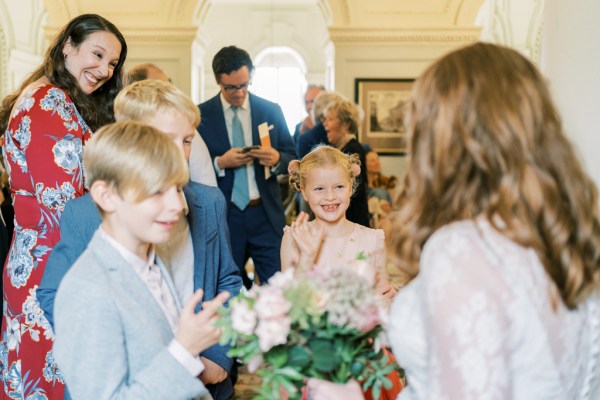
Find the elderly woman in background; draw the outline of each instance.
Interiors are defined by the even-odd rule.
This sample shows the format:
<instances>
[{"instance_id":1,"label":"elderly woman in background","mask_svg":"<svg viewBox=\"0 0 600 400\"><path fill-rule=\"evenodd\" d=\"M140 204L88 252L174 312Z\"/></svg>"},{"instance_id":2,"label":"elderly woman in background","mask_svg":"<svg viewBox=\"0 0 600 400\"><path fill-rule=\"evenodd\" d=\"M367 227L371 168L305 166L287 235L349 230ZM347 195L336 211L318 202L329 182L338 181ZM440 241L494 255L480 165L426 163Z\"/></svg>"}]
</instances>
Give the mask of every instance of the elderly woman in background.
<instances>
[{"instance_id":1,"label":"elderly woman in background","mask_svg":"<svg viewBox=\"0 0 600 400\"><path fill-rule=\"evenodd\" d=\"M405 369L408 385L398 399L561 399L588 400L600 398L600 227L597 188L585 172L565 134L544 79L534 65L515 50L490 44L478 43L450 53L429 67L416 83L406 124L410 140L410 161L399 212L394 224L393 250L399 266L414 278L398 293L391 310L389 333L397 360ZM310 381L315 400L329 398L327 391L337 391L336 398L361 398L354 383L340 387L320 381Z\"/></svg>"},{"instance_id":2,"label":"elderly woman in background","mask_svg":"<svg viewBox=\"0 0 600 400\"><path fill-rule=\"evenodd\" d=\"M114 25L102 17L94 14L84 14L73 19L63 28L48 49L43 62L22 84L18 90L5 98L0 108L0 132L4 133L2 147L10 182L15 215L15 232L3 274L4 286L4 301L0 366L6 393L11 399L18 392L19 398L62 399L64 390L63 378L51 352L54 335L36 299L36 291L44 272L47 258L60 237L60 217L65 204L70 199L83 195L85 190L81 158L86 141L92 136L92 131L113 120L113 101L122 86L122 68L127 52L125 38Z\"/></svg>"},{"instance_id":3,"label":"elderly woman in background","mask_svg":"<svg viewBox=\"0 0 600 400\"><path fill-rule=\"evenodd\" d=\"M327 139L329 143L346 154L356 154L359 156L361 169L356 190L352 196L350 205L346 213L346 217L349 221L357 223L364 226L369 227L369 215L367 199L367 177L365 151L363 147L357 140L358 128L360 122L358 112L356 105L346 100L339 99L330 103L325 109L323 113L325 118L323 122L324 127L327 133Z\"/></svg>"}]
</instances>

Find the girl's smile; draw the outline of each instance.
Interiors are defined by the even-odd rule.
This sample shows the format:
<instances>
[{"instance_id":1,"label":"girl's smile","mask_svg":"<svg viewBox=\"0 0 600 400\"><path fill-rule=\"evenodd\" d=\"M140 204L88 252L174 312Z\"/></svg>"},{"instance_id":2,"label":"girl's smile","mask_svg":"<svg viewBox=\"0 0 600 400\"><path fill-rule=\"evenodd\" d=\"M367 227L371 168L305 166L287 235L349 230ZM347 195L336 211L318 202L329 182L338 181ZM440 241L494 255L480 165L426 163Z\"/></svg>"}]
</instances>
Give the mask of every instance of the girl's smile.
<instances>
[{"instance_id":1,"label":"girl's smile","mask_svg":"<svg viewBox=\"0 0 600 400\"><path fill-rule=\"evenodd\" d=\"M310 170L307 174L304 187L302 194L315 214L316 218L324 222L335 223L345 218L345 213L349 206L352 187L347 175L341 167L331 166L333 167L316 167Z\"/></svg>"}]
</instances>

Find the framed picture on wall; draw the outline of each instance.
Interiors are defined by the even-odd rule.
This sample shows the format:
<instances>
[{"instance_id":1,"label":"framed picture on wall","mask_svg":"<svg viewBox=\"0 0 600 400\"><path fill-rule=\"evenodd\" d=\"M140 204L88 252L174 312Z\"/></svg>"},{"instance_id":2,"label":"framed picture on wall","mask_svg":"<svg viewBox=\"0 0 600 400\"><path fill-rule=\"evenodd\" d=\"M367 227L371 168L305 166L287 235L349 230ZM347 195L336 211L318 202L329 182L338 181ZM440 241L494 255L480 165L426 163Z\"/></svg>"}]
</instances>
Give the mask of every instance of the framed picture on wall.
<instances>
[{"instance_id":1,"label":"framed picture on wall","mask_svg":"<svg viewBox=\"0 0 600 400\"><path fill-rule=\"evenodd\" d=\"M383 155L405 155L407 150L407 139L403 124L405 105L410 95L414 79L384 79L356 78L355 83L355 100L364 112L363 123L359 130L359 141L363 144L369 144L372 149Z\"/></svg>"}]
</instances>

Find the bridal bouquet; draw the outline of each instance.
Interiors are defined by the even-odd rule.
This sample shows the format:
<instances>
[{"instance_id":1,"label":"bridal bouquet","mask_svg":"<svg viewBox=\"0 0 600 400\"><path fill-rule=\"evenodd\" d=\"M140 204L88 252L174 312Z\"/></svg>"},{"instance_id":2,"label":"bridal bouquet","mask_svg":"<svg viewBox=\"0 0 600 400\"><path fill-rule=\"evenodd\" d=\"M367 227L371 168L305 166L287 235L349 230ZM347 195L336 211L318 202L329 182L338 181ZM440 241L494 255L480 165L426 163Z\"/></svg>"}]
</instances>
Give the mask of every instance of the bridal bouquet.
<instances>
[{"instance_id":1,"label":"bridal bouquet","mask_svg":"<svg viewBox=\"0 0 600 400\"><path fill-rule=\"evenodd\" d=\"M314 377L343 384L352 378L361 382L364 390L372 389L374 398L378 399L382 387L391 388L391 383L386 376L395 368L377 345L377 338L382 330L381 323L384 312L374 291L375 272L364 262L357 261L356 265L325 268L296 272L291 269L274 275L267 285L253 287L250 291L231 300L229 308L223 308L219 326L222 330L221 344L231 345L229 355L242 360L251 372L256 372L263 377L258 399L281 399L284 392L290 399L301 399L301 390L307 378Z\"/></svg>"}]
</instances>

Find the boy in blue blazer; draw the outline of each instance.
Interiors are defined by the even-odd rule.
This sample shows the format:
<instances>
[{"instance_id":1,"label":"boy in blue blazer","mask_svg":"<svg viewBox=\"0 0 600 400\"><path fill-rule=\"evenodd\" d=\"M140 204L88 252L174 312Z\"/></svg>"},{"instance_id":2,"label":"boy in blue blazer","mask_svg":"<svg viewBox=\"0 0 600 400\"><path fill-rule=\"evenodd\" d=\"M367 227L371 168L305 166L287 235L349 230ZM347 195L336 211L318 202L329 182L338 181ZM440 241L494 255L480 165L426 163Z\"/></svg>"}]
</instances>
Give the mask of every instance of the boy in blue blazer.
<instances>
[{"instance_id":1,"label":"boy in blue blazer","mask_svg":"<svg viewBox=\"0 0 600 400\"><path fill-rule=\"evenodd\" d=\"M179 298L184 303L192 294L194 290L204 289L204 300L209 300L225 290L235 297L241 287L241 277L232 256L226 219L225 200L219 189L196 183L190 182L183 187L186 203L186 218L181 219L167 243L157 246L157 251L170 269ZM146 80L127 85L115 99L115 115L117 120L137 120L145 122L167 134L188 159L197 123L200 119L198 109L184 93L168 82ZM56 291L63 277L84 250L101 222L100 215L89 194L67 203L61 218L61 240L54 250L37 293L37 297L47 319L53 324L53 310ZM201 378L215 400L229 399L233 392L233 385L229 375L233 361L226 354L226 348L217 344L201 353L206 367ZM155 158L154 163L161 166L162 160Z\"/></svg>"},{"instance_id":2,"label":"boy in blue blazer","mask_svg":"<svg viewBox=\"0 0 600 400\"><path fill-rule=\"evenodd\" d=\"M198 377L205 367L198 354L215 343L221 333L213 326L218 317L216 311L230 297L228 292L221 293L211 301L205 301L203 310L196 314L194 309L203 296L202 290L197 290L183 307L167 268L156 255L155 245L165 243L179 220L185 205L181 189L190 180L187 165L180 151L170 138L155 128L136 121L124 121L109 125L99 130L84 149L84 166L91 195L102 216L102 222L86 249L65 276L56 295L54 355L73 399L179 399L210 398L208 391Z\"/></svg>"}]
</instances>

